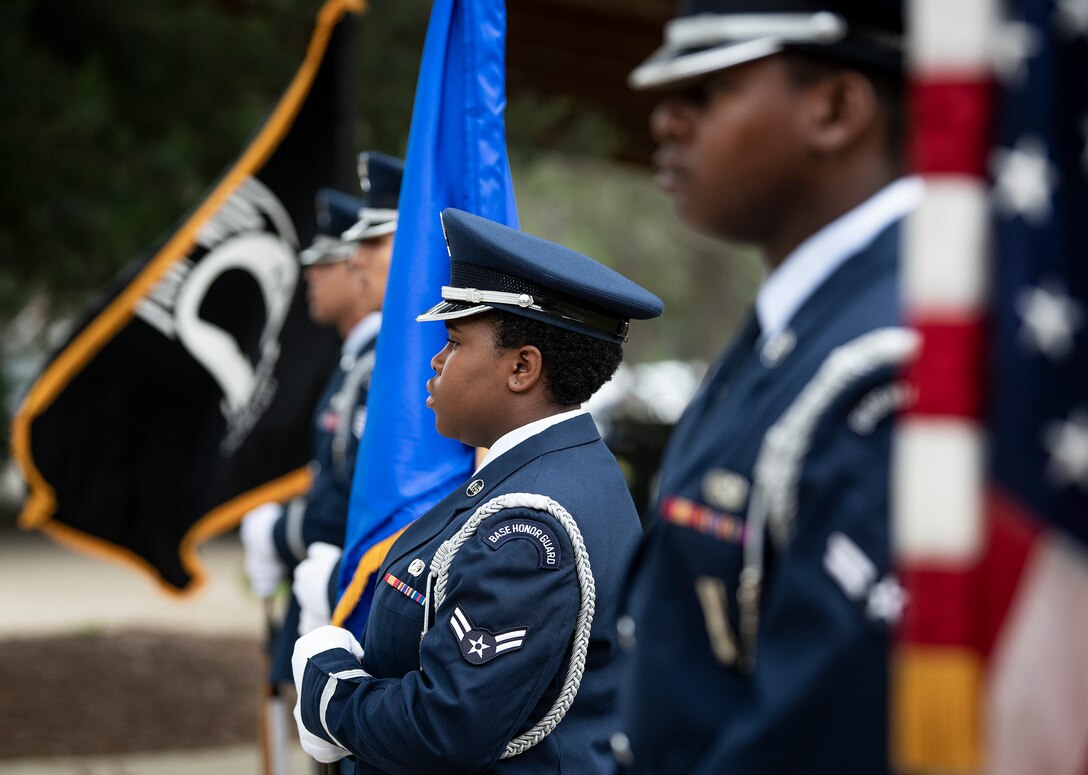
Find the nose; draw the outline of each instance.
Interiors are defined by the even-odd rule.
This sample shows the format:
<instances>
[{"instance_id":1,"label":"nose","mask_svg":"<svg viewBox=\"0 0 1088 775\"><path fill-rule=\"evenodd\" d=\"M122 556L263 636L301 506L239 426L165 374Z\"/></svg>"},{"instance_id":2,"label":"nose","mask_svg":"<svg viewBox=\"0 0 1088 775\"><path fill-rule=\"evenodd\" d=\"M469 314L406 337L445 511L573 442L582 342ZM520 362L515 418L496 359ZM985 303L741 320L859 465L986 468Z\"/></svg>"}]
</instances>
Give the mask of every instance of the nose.
<instances>
[{"instance_id":1,"label":"nose","mask_svg":"<svg viewBox=\"0 0 1088 775\"><path fill-rule=\"evenodd\" d=\"M661 143L686 137L690 131L691 123L690 124L689 106L680 98L670 97L659 103L652 112L650 118L650 129L652 137L657 143Z\"/></svg>"},{"instance_id":2,"label":"nose","mask_svg":"<svg viewBox=\"0 0 1088 775\"><path fill-rule=\"evenodd\" d=\"M441 370L445 360L445 355L449 345L445 345L440 351L433 356L430 362L430 366L436 374L441 374Z\"/></svg>"}]
</instances>

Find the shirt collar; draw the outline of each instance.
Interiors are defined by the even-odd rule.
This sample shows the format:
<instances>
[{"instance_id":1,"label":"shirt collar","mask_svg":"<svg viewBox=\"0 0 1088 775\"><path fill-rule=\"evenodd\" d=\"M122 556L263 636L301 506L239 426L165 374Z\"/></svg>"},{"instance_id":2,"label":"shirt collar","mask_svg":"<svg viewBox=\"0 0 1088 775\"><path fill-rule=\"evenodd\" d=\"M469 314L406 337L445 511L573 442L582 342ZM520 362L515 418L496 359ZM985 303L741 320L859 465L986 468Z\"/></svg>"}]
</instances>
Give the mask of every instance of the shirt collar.
<instances>
[{"instance_id":1,"label":"shirt collar","mask_svg":"<svg viewBox=\"0 0 1088 775\"><path fill-rule=\"evenodd\" d=\"M342 343L341 355L355 355L364 345L377 336L381 327L382 317L381 312L373 312L363 317L350 331Z\"/></svg>"},{"instance_id":2,"label":"shirt collar","mask_svg":"<svg viewBox=\"0 0 1088 775\"><path fill-rule=\"evenodd\" d=\"M920 203L924 193L924 185L919 177L906 177L893 182L861 204L823 227L798 245L764 281L756 296L756 311L764 340L782 332L802 305L831 274L848 259L862 250L892 223L906 216Z\"/></svg>"},{"instance_id":3,"label":"shirt collar","mask_svg":"<svg viewBox=\"0 0 1088 775\"><path fill-rule=\"evenodd\" d=\"M524 425L505 434L492 444L487 454L476 470L477 473L506 452L523 442L555 425L583 414L587 413L585 409L577 409L550 416Z\"/></svg>"}]
</instances>

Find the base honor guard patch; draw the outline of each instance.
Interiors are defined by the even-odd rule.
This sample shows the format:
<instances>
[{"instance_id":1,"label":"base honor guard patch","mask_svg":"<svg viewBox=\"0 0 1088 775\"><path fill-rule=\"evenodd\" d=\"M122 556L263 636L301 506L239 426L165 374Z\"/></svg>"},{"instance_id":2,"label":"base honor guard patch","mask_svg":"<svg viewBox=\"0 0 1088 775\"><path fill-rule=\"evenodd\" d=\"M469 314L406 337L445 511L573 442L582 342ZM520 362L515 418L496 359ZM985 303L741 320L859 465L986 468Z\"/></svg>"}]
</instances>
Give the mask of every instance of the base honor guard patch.
<instances>
[{"instance_id":1,"label":"base honor guard patch","mask_svg":"<svg viewBox=\"0 0 1088 775\"><path fill-rule=\"evenodd\" d=\"M493 550L497 550L510 541L519 539L529 541L537 551L540 567L546 569L557 569L562 567L562 558L559 544L552 529L545 523L530 519L510 519L502 522L487 530L478 533L482 542Z\"/></svg>"},{"instance_id":2,"label":"base honor guard patch","mask_svg":"<svg viewBox=\"0 0 1088 775\"><path fill-rule=\"evenodd\" d=\"M470 620L460 607L455 607L449 621L450 627L457 640L461 653L465 660L474 665L484 664L499 656L522 648L528 628L513 629L498 633L493 633L487 630L473 626Z\"/></svg>"}]
</instances>

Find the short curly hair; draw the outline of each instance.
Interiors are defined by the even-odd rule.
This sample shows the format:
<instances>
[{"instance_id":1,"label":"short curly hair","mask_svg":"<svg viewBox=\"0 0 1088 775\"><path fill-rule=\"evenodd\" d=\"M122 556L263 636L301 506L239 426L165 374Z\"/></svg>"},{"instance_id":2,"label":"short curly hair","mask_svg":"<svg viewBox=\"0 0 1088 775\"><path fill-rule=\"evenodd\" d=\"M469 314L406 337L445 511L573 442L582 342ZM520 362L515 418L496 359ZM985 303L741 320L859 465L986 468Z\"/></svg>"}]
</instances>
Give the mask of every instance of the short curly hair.
<instances>
[{"instance_id":1,"label":"short curly hair","mask_svg":"<svg viewBox=\"0 0 1088 775\"><path fill-rule=\"evenodd\" d=\"M522 316L496 310L486 313L493 328L496 347L501 349L516 348L531 344L541 351L544 381L548 396L557 405L570 406L584 403L613 376L622 360L622 346Z\"/></svg>"}]
</instances>

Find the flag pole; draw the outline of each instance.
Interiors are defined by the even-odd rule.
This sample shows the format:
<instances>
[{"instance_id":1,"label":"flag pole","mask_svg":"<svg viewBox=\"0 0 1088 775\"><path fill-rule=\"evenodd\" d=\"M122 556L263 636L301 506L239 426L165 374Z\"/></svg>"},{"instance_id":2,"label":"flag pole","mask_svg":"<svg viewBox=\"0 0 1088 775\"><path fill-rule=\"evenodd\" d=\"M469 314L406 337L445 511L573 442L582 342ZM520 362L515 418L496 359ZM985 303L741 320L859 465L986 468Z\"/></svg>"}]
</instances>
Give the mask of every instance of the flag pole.
<instances>
[{"instance_id":1,"label":"flag pole","mask_svg":"<svg viewBox=\"0 0 1088 775\"><path fill-rule=\"evenodd\" d=\"M900 773L975 772L981 764L981 723L979 699L983 677L981 660L967 607L972 593L970 570L984 550L983 481L985 460L981 394L988 278L986 153L991 110L992 38L997 12L997 0L977 0L950 4L941 0L910 0L906 5L908 84L911 99L910 166L926 182L926 198L905 224L901 287L906 321L921 334L921 353L906 374L915 400L897 425L893 444L892 537L897 571L906 588L908 601L893 657L891 702L893 770Z\"/></svg>"},{"instance_id":2,"label":"flag pole","mask_svg":"<svg viewBox=\"0 0 1088 775\"><path fill-rule=\"evenodd\" d=\"M263 775L288 775L286 742L287 738L287 723L286 710L279 684L271 677L272 649L281 626L275 612L275 594L264 599L265 631L265 654L264 667L265 679L262 683L261 698L261 711L262 769Z\"/></svg>"}]
</instances>

